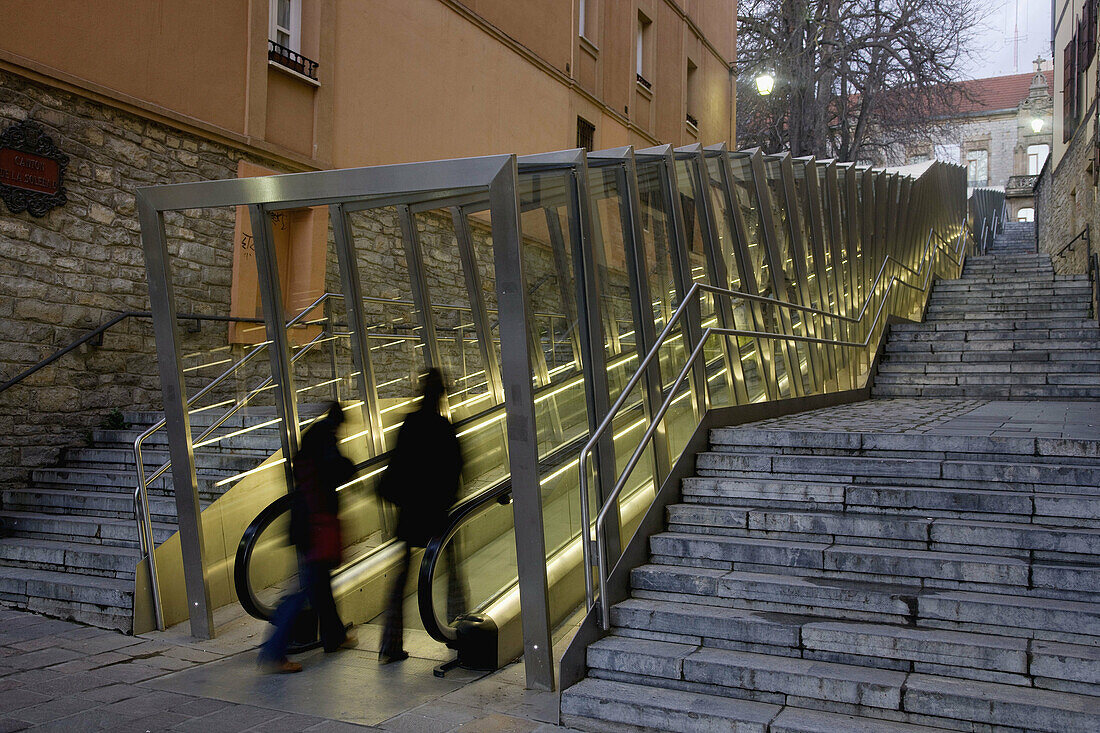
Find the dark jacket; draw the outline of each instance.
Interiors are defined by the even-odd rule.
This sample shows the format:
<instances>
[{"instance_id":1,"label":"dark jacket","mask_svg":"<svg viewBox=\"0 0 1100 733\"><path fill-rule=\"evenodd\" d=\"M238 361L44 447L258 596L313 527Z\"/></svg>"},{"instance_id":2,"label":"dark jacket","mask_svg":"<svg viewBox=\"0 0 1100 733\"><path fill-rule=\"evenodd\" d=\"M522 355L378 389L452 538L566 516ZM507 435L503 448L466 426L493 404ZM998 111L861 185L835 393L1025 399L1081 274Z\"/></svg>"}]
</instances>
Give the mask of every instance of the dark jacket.
<instances>
[{"instance_id":1,"label":"dark jacket","mask_svg":"<svg viewBox=\"0 0 1100 733\"><path fill-rule=\"evenodd\" d=\"M340 531L338 487L350 481L354 474L354 465L338 450L334 424L326 420L320 420L303 435L300 449L293 461L293 471L296 484L292 500L290 533L292 542L307 561L337 565L341 561L342 539Z\"/></svg>"},{"instance_id":2,"label":"dark jacket","mask_svg":"<svg viewBox=\"0 0 1100 733\"><path fill-rule=\"evenodd\" d=\"M395 448L379 489L382 496L399 507L399 515L396 536L413 547L422 547L445 530L448 511L455 502L458 494L463 461L459 442L453 427L447 419L430 407L408 414L399 431Z\"/></svg>"}]
</instances>

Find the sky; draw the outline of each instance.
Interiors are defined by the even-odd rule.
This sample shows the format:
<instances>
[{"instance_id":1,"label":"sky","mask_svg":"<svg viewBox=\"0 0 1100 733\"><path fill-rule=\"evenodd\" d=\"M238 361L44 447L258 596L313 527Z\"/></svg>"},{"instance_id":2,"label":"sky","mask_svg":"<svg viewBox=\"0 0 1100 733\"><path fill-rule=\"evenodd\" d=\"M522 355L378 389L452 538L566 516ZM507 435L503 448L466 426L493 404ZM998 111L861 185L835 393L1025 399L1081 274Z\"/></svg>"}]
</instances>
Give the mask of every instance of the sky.
<instances>
[{"instance_id":1,"label":"sky","mask_svg":"<svg viewBox=\"0 0 1100 733\"><path fill-rule=\"evenodd\" d=\"M1034 68L1031 62L1040 54L1045 58L1050 58L1050 0L981 0L986 6L986 16L979 26L974 58L962 68L962 78L979 78L1029 72ZM1019 36L1018 55L1018 68L1014 63L1014 47L1013 38L1017 31Z\"/></svg>"}]
</instances>

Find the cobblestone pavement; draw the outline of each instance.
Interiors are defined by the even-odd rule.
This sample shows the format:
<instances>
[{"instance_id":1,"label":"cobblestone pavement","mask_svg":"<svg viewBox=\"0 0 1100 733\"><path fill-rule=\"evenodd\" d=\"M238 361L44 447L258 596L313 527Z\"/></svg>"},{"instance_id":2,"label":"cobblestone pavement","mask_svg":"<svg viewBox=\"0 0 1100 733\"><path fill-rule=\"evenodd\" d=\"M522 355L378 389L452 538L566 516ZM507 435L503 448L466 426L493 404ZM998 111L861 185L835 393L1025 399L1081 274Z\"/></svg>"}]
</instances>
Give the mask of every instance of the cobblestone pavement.
<instances>
[{"instance_id":1,"label":"cobblestone pavement","mask_svg":"<svg viewBox=\"0 0 1100 733\"><path fill-rule=\"evenodd\" d=\"M318 652L299 657L307 669L296 675L259 675L254 667L257 626L251 622L212 641L194 641L181 630L136 637L0 607L0 733L26 730L77 733L84 731L194 731L204 733L235 733L243 731L337 733L356 731L499 733L561 733L571 730L550 723L557 720L557 694L523 690L523 666L512 665L494 674L457 672L440 681L430 674L436 660L411 658L408 662L379 667L374 650L374 630L368 625L360 626L360 649L328 655ZM371 727L347 721L377 718Z\"/></svg>"},{"instance_id":2,"label":"cobblestone pavement","mask_svg":"<svg viewBox=\"0 0 1100 733\"><path fill-rule=\"evenodd\" d=\"M915 433L1004 437L1060 438L1100 440L1100 401L1084 400L1065 402L1046 400L1024 401L1004 401L912 398L891 399L877 399L815 410L753 423L752 428L809 431L876 433Z\"/></svg>"}]
</instances>

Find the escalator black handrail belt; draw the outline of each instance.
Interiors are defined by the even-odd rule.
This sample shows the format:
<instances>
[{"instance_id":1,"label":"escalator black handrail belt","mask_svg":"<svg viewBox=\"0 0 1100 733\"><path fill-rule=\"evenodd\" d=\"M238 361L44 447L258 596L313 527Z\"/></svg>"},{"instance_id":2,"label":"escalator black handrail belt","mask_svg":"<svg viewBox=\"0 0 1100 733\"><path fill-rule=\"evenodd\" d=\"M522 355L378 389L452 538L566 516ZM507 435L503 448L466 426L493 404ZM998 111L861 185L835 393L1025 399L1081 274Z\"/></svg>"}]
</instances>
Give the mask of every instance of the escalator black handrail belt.
<instances>
[{"instance_id":1,"label":"escalator black handrail belt","mask_svg":"<svg viewBox=\"0 0 1100 733\"><path fill-rule=\"evenodd\" d=\"M463 525L472 520L491 507L493 502L503 503L511 493L511 479L509 475L496 484L456 504L449 513L446 528L443 533L429 541L421 560L417 589L418 603L422 624L429 635L437 641L448 645L458 637L453 626L440 627L435 610L433 588L435 573L444 550ZM585 433L543 457L540 461L540 466L556 465L569 455L578 453L589 435ZM490 603L497 597L499 592L485 602Z\"/></svg>"},{"instance_id":2,"label":"escalator black handrail belt","mask_svg":"<svg viewBox=\"0 0 1100 733\"><path fill-rule=\"evenodd\" d=\"M274 608L263 603L256 595L249 580L249 568L258 539L279 517L290 511L292 498L289 493L277 498L261 511L245 530L240 541L235 555L234 570L234 586L239 601L244 609L250 616L262 620L270 620L274 613ZM355 468L358 473L384 462L388 457L387 453L359 463Z\"/></svg>"}]
</instances>

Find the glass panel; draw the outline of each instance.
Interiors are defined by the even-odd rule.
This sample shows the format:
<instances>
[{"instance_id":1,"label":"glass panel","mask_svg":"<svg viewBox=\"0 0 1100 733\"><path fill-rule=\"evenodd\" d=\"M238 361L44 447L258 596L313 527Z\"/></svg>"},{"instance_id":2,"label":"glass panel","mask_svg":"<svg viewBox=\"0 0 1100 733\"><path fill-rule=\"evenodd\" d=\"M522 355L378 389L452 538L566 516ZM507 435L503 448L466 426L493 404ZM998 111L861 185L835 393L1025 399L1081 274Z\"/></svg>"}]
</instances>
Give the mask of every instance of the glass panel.
<instances>
[{"instance_id":1,"label":"glass panel","mask_svg":"<svg viewBox=\"0 0 1100 733\"><path fill-rule=\"evenodd\" d=\"M675 263L673 249L675 245L672 216L665 210L662 183L665 168L661 161L639 163L637 173L643 234L643 251L653 313L655 335L659 337L675 310L681 304L681 294L677 292L674 274ZM676 396L665 417L665 430L670 455L673 461L679 456L695 428L694 407L691 401L690 380L686 380L676 391ZM674 382L686 364L687 354L684 336L683 317L674 326L658 354L659 372L662 388L661 400L667 398Z\"/></svg>"},{"instance_id":2,"label":"glass panel","mask_svg":"<svg viewBox=\"0 0 1100 733\"><path fill-rule=\"evenodd\" d=\"M416 215L422 262L436 338L440 363L436 365L443 371L450 385L448 404L452 421L460 421L489 409L494 402L477 337L451 213L445 210L434 210Z\"/></svg>"},{"instance_id":3,"label":"glass panel","mask_svg":"<svg viewBox=\"0 0 1100 733\"><path fill-rule=\"evenodd\" d=\"M690 244L688 258L692 280L724 288L725 284L712 282L711 274L706 264L705 253L706 246L702 221L697 221L700 215L697 200L696 157L676 161L677 180L684 220L686 236ZM706 365L706 380L712 401L721 404L729 399L727 380L728 369L721 340L711 337L704 346L703 355ZM704 292L699 299L702 328L721 327L714 297Z\"/></svg>"}]
</instances>

